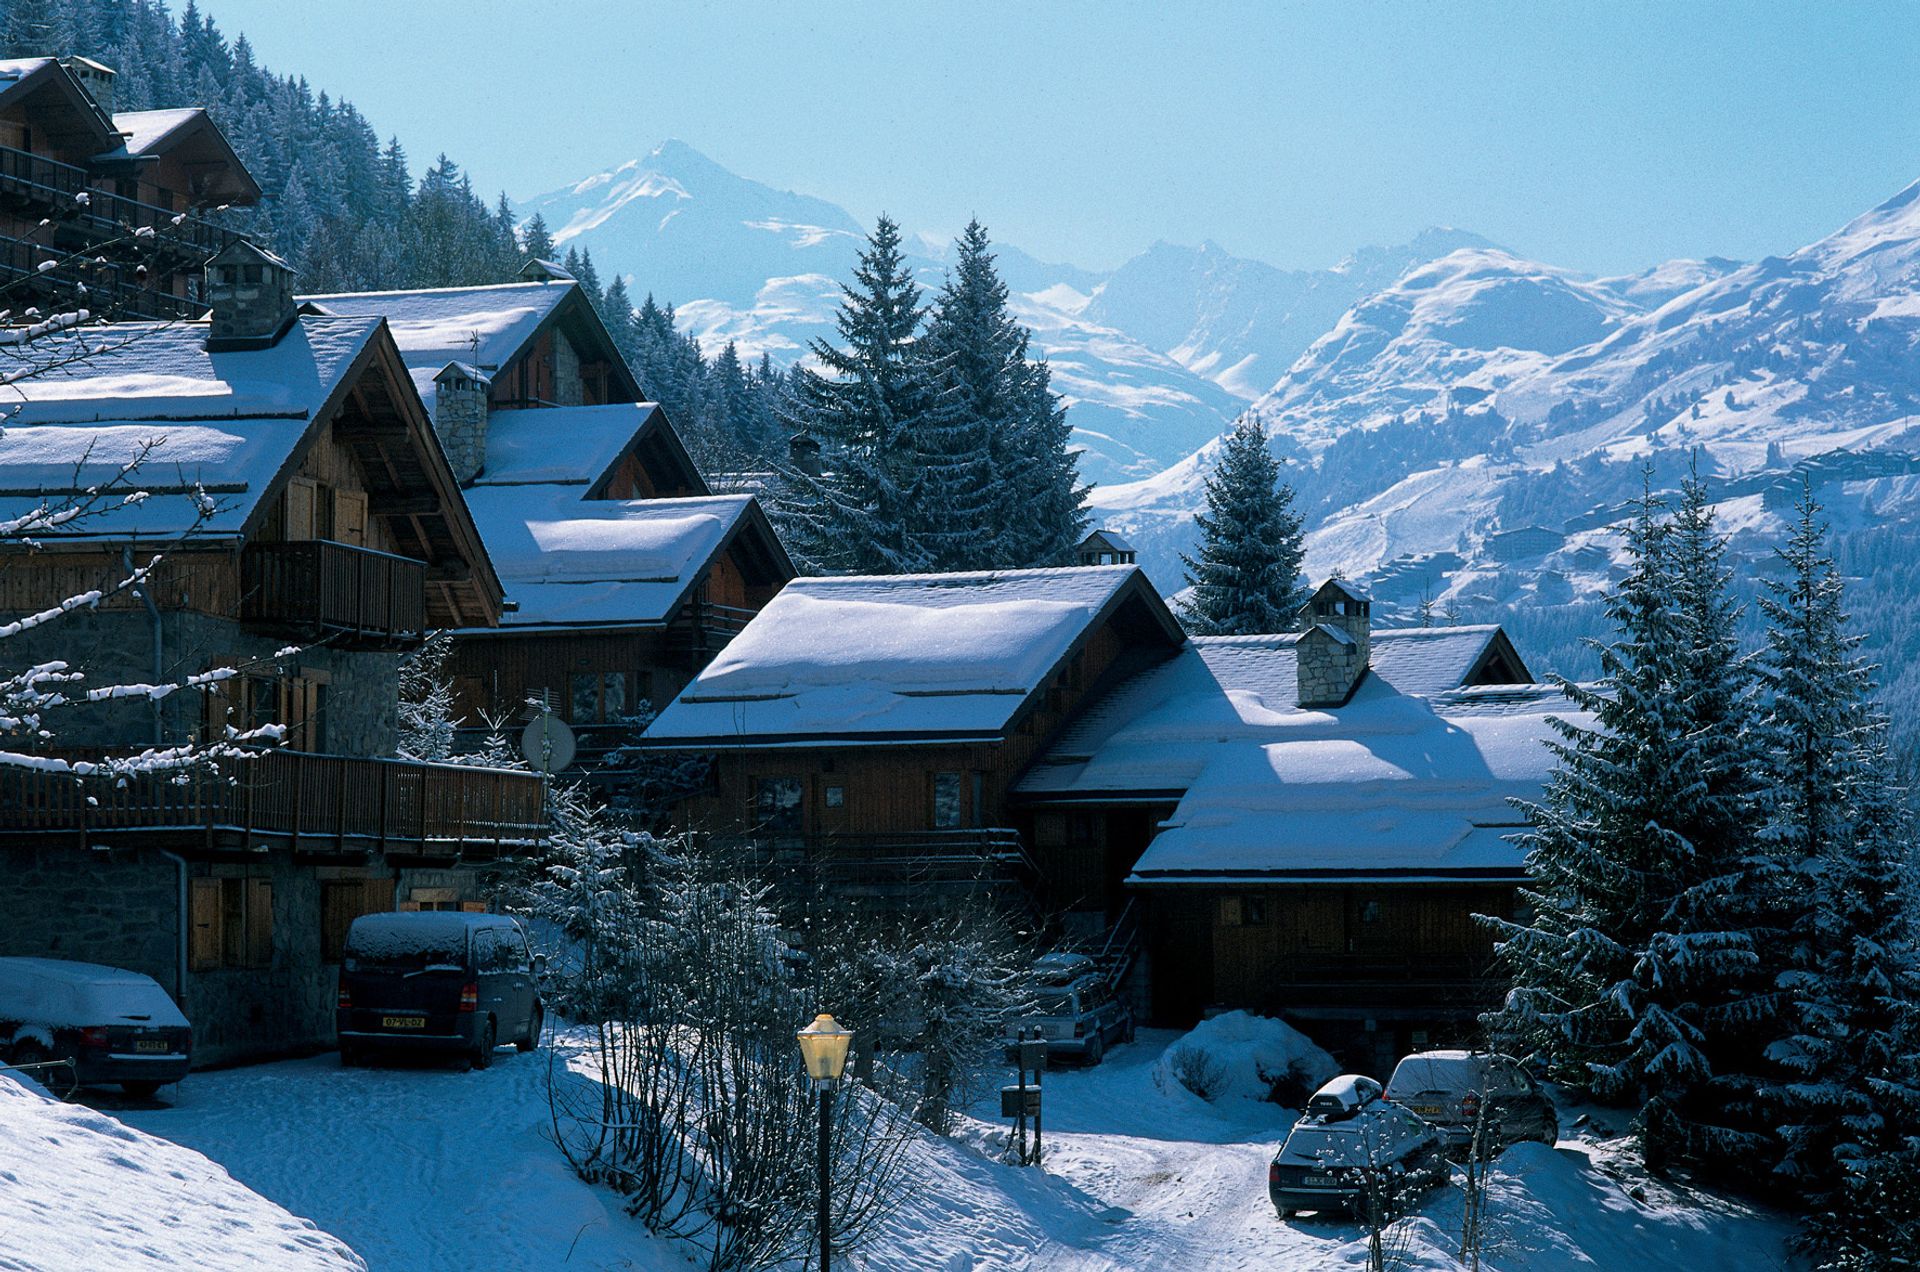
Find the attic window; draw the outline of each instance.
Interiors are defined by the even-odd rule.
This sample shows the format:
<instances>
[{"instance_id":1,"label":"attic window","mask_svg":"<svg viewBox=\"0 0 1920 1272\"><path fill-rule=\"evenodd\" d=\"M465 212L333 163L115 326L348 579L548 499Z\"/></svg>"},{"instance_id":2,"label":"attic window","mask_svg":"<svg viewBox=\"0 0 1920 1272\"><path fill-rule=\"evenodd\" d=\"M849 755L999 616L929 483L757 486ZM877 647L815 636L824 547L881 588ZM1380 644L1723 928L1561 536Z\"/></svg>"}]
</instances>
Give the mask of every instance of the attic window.
<instances>
[{"instance_id":1,"label":"attic window","mask_svg":"<svg viewBox=\"0 0 1920 1272\"><path fill-rule=\"evenodd\" d=\"M249 264L242 267L242 280L245 285L258 285L262 279L262 267L257 264Z\"/></svg>"}]
</instances>

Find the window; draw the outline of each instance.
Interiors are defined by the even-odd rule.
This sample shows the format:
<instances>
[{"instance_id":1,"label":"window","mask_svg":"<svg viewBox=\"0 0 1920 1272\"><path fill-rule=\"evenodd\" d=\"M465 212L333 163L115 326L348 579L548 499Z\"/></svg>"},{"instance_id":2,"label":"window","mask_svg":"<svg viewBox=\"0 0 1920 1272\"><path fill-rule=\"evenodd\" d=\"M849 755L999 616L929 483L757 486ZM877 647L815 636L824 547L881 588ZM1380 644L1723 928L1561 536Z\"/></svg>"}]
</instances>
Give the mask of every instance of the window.
<instances>
[{"instance_id":1,"label":"window","mask_svg":"<svg viewBox=\"0 0 1920 1272\"><path fill-rule=\"evenodd\" d=\"M499 943L495 931L488 929L481 929L472 934L471 964L474 970L480 972L499 971Z\"/></svg>"},{"instance_id":2,"label":"window","mask_svg":"<svg viewBox=\"0 0 1920 1272\"><path fill-rule=\"evenodd\" d=\"M827 809L842 809L845 804L845 787L838 785L831 785L824 788L824 804Z\"/></svg>"},{"instance_id":3,"label":"window","mask_svg":"<svg viewBox=\"0 0 1920 1272\"><path fill-rule=\"evenodd\" d=\"M265 878L205 878L192 880L189 908L190 942L189 958L192 971L225 968L266 967L272 964L274 919L272 881Z\"/></svg>"},{"instance_id":4,"label":"window","mask_svg":"<svg viewBox=\"0 0 1920 1272\"><path fill-rule=\"evenodd\" d=\"M1381 903L1377 900L1367 900L1361 904L1359 913L1360 921L1365 924L1374 924L1380 921L1382 912Z\"/></svg>"},{"instance_id":5,"label":"window","mask_svg":"<svg viewBox=\"0 0 1920 1272\"><path fill-rule=\"evenodd\" d=\"M938 829L954 829L962 826L961 793L961 774L957 772L939 772L932 775L933 828Z\"/></svg>"},{"instance_id":6,"label":"window","mask_svg":"<svg viewBox=\"0 0 1920 1272\"><path fill-rule=\"evenodd\" d=\"M393 909L394 883L391 878L371 878L358 880L326 881L321 883L321 941L323 962L338 962L343 958L348 932L353 920L366 914L387 912Z\"/></svg>"},{"instance_id":7,"label":"window","mask_svg":"<svg viewBox=\"0 0 1920 1272\"><path fill-rule=\"evenodd\" d=\"M1217 927L1242 927L1261 926L1267 924L1267 902L1265 897L1255 894L1238 894L1220 897L1218 906Z\"/></svg>"},{"instance_id":8,"label":"window","mask_svg":"<svg viewBox=\"0 0 1920 1272\"><path fill-rule=\"evenodd\" d=\"M779 834L800 834L804 826L804 783L798 776L780 776L757 779L755 791L755 811L760 830L764 833Z\"/></svg>"},{"instance_id":9,"label":"window","mask_svg":"<svg viewBox=\"0 0 1920 1272\"><path fill-rule=\"evenodd\" d=\"M629 706L627 694L628 676L620 672L576 673L570 677L571 724L583 725L615 721L628 713Z\"/></svg>"}]
</instances>

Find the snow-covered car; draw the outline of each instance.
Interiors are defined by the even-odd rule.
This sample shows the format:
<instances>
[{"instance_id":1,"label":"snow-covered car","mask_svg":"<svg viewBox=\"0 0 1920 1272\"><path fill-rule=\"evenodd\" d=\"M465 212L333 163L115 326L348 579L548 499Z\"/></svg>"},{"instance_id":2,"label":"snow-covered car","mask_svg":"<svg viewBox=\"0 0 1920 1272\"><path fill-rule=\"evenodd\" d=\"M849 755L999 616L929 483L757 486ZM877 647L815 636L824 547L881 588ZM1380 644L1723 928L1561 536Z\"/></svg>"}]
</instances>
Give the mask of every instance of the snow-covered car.
<instances>
[{"instance_id":1,"label":"snow-covered car","mask_svg":"<svg viewBox=\"0 0 1920 1272\"><path fill-rule=\"evenodd\" d=\"M119 1084L128 1094L144 1098L185 1076L191 1064L191 1028L188 1020L160 984L142 973L101 965L44 958L0 957L0 1051L11 1065L26 1066L59 1059L72 1061L72 1081L79 1085ZM61 1071L28 1069L46 1085L60 1087L66 1079Z\"/></svg>"},{"instance_id":2,"label":"snow-covered car","mask_svg":"<svg viewBox=\"0 0 1920 1272\"><path fill-rule=\"evenodd\" d=\"M342 1064L354 1065L376 1052L434 1051L467 1055L473 1068L487 1068L498 1043L510 1042L523 1053L537 1047L545 1017L526 936L515 919L500 915L428 911L372 914L355 919L349 928L339 985L337 1029Z\"/></svg>"},{"instance_id":3,"label":"snow-covered car","mask_svg":"<svg viewBox=\"0 0 1920 1272\"><path fill-rule=\"evenodd\" d=\"M1518 1061L1503 1054L1460 1050L1437 1050L1411 1054L1400 1061L1386 1086L1386 1098L1402 1104L1436 1127L1450 1150L1469 1147L1477 1124L1482 1125L1483 1151L1493 1155L1514 1142L1535 1141L1550 1145L1558 1141L1558 1118L1552 1101Z\"/></svg>"},{"instance_id":4,"label":"snow-covered car","mask_svg":"<svg viewBox=\"0 0 1920 1272\"><path fill-rule=\"evenodd\" d=\"M1269 1196L1282 1220L1299 1211L1345 1210L1363 1214L1372 1196L1395 1212L1409 1195L1444 1181L1449 1176L1442 1141L1436 1130L1411 1111L1387 1099L1380 1083L1362 1075L1341 1075L1317 1090L1269 1165Z\"/></svg>"},{"instance_id":5,"label":"snow-covered car","mask_svg":"<svg viewBox=\"0 0 1920 1272\"><path fill-rule=\"evenodd\" d=\"M1062 1057L1078 1058L1089 1064L1099 1064L1108 1045L1132 1040L1136 1028L1131 1007L1120 998L1089 956L1072 953L1053 953L1037 959L1034 968L1034 1007L1026 1016L1013 1022L1013 1032L1003 1041L1010 1045L1022 1028L1030 1035L1035 1028L1048 1044L1048 1061Z\"/></svg>"}]
</instances>

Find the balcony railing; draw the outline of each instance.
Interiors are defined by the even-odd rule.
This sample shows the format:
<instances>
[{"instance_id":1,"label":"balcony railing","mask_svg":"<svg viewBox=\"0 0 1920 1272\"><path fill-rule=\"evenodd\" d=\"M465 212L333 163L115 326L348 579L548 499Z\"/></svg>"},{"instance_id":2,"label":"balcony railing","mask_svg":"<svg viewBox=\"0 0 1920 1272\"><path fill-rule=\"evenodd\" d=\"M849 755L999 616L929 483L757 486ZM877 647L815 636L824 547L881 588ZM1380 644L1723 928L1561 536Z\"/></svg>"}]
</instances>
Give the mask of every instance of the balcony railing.
<instances>
[{"instance_id":1,"label":"balcony railing","mask_svg":"<svg viewBox=\"0 0 1920 1272\"><path fill-rule=\"evenodd\" d=\"M35 301L36 296L55 294L66 304L82 303L97 317L113 320L179 321L197 319L209 310L205 301L181 296L143 284L133 277L133 263L122 261L44 274L36 266L49 258L50 248L45 244L0 234L0 284L9 284L0 306L18 311ZM83 298L73 288L73 275L76 273L88 290Z\"/></svg>"},{"instance_id":2,"label":"balcony railing","mask_svg":"<svg viewBox=\"0 0 1920 1272\"><path fill-rule=\"evenodd\" d=\"M89 778L0 764L0 823L11 832L74 832L89 840L155 835L175 844L194 831L207 848L250 849L265 839L289 844L298 852L356 854L379 848L390 856L497 858L542 842L545 832L543 783L536 775L502 770L275 750L219 761L218 769Z\"/></svg>"},{"instance_id":3,"label":"balcony railing","mask_svg":"<svg viewBox=\"0 0 1920 1272\"><path fill-rule=\"evenodd\" d=\"M1016 830L994 827L972 829L800 835L766 831L749 835L716 836L713 843L722 850L740 853L759 864L780 871L803 873L844 884L950 884L983 885L1032 880L1034 866Z\"/></svg>"},{"instance_id":4,"label":"balcony railing","mask_svg":"<svg viewBox=\"0 0 1920 1272\"><path fill-rule=\"evenodd\" d=\"M105 239L128 228L152 230L155 244L205 260L225 247L235 236L234 232L202 219L182 215L173 209L126 198L99 187L102 179L81 168L10 147L0 147L0 192L59 209L70 223L78 223ZM83 204L75 197L83 193L88 197Z\"/></svg>"},{"instance_id":5,"label":"balcony railing","mask_svg":"<svg viewBox=\"0 0 1920 1272\"><path fill-rule=\"evenodd\" d=\"M695 654L713 654L724 648L755 616L755 610L718 604L696 599L689 602L674 618L667 628L668 647Z\"/></svg>"},{"instance_id":6,"label":"balcony railing","mask_svg":"<svg viewBox=\"0 0 1920 1272\"><path fill-rule=\"evenodd\" d=\"M336 645L397 648L417 643L426 631L425 564L413 559L327 540L252 543L243 550L243 621L291 629L329 638Z\"/></svg>"}]
</instances>

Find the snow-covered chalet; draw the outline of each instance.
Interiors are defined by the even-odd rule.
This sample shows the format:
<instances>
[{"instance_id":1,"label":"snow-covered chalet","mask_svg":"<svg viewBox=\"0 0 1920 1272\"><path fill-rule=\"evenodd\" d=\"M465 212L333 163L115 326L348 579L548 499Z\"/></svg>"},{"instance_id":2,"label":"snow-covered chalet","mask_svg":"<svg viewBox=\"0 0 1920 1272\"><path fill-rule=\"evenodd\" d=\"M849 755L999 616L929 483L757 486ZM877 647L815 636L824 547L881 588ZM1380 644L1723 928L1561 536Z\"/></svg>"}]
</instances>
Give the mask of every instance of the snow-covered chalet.
<instances>
[{"instance_id":1,"label":"snow-covered chalet","mask_svg":"<svg viewBox=\"0 0 1920 1272\"><path fill-rule=\"evenodd\" d=\"M715 786L684 809L687 823L759 843L770 857L810 860L831 886L869 887L883 878L909 894L960 880L1018 879L1063 939L1112 956L1145 1019L1182 1025L1215 1008L1244 1007L1285 1014L1364 1071L1382 1071L1406 1049L1468 1038L1491 993L1491 937L1475 914L1512 915L1523 874L1516 799L1538 797L1552 765L1550 718L1576 714L1560 692L1537 682L1501 629L1492 626L1372 630L1369 598L1342 581L1325 583L1300 610L1296 632L1248 637L1184 638L1136 566L868 579L803 579L789 585L654 722L651 745L714 755Z\"/></svg>"},{"instance_id":2,"label":"snow-covered chalet","mask_svg":"<svg viewBox=\"0 0 1920 1272\"><path fill-rule=\"evenodd\" d=\"M494 721L515 721L537 699L575 729L584 776L604 775L597 761L634 731L630 718L675 694L796 571L752 495L712 495L661 408L647 401L582 289L557 265L533 261L517 284L306 296L306 312L384 317L429 411L507 594L508 606L499 626L459 625L449 666L465 740L476 743Z\"/></svg>"},{"instance_id":3,"label":"snow-covered chalet","mask_svg":"<svg viewBox=\"0 0 1920 1272\"><path fill-rule=\"evenodd\" d=\"M172 992L195 1025L196 1060L215 1062L332 1042L336 968L348 923L365 911L477 901L488 864L540 843L544 793L533 774L396 760L399 660L433 628L484 628L499 621L505 594L386 322L377 316L300 314L289 269L270 253L238 240L207 263L210 318L81 327L47 336L14 355L58 370L16 377L0 460L0 521L20 528L0 540L0 623L91 596L94 602L0 642L6 672L62 661L85 670L89 688L129 687L126 698L50 712L51 738L13 729L0 771L0 952L107 963L149 973ZM89 776L68 766L223 740L273 730L280 744L177 773L138 760L126 776ZM122 584L159 555L161 563L135 587ZM210 690L165 692L197 676Z\"/></svg>"}]
</instances>

